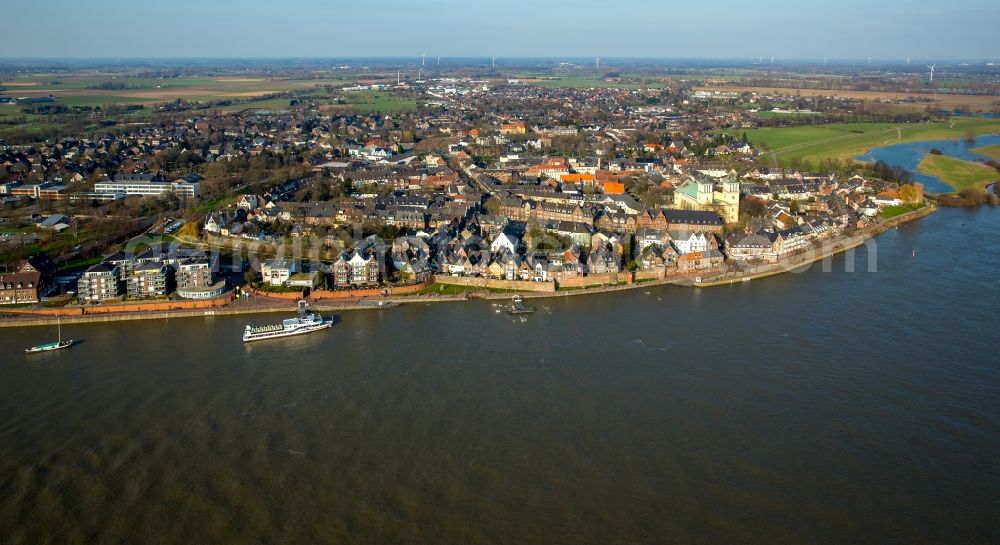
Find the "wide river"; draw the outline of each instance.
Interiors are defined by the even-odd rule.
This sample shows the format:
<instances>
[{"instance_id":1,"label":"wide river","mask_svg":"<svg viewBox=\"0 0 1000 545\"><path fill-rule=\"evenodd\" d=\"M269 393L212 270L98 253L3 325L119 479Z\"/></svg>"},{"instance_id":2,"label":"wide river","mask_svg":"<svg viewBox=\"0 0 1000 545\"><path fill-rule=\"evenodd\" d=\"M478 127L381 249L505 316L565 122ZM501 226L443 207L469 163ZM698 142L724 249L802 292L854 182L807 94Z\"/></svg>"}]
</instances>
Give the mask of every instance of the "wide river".
<instances>
[{"instance_id":1,"label":"wide river","mask_svg":"<svg viewBox=\"0 0 1000 545\"><path fill-rule=\"evenodd\" d=\"M833 260L830 273L819 268L736 286L701 290L662 286L606 295L550 299L524 322L494 311L489 302L404 305L396 310L345 312L331 331L244 347L239 339L244 324L273 322L279 315L142 321L65 326L62 333L85 341L69 351L26 357L22 348L54 337L52 328L0 329L0 544L232 543L527 544L685 543L1000 544L1000 246L1000 209L974 210L947 209L877 238L877 272L868 272L868 253L859 250L849 273L844 255Z\"/></svg>"}]
</instances>

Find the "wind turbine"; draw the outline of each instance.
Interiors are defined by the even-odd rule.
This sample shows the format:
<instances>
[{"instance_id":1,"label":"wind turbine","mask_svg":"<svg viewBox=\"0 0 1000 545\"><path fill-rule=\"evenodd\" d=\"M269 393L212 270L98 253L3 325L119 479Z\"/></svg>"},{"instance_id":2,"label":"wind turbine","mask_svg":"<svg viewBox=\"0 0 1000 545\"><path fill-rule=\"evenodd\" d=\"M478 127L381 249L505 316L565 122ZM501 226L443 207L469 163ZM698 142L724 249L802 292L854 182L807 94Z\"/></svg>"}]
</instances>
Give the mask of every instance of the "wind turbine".
<instances>
[{"instance_id":1,"label":"wind turbine","mask_svg":"<svg viewBox=\"0 0 1000 545\"><path fill-rule=\"evenodd\" d=\"M600 67L600 59L598 56L595 61L596 63L596 67L599 71Z\"/></svg>"},{"instance_id":2,"label":"wind turbine","mask_svg":"<svg viewBox=\"0 0 1000 545\"><path fill-rule=\"evenodd\" d=\"M934 77L934 73L936 65L937 64L933 64L928 67L930 70L930 76L929 83L933 83Z\"/></svg>"},{"instance_id":3,"label":"wind turbine","mask_svg":"<svg viewBox=\"0 0 1000 545\"><path fill-rule=\"evenodd\" d=\"M495 56L493 57L492 58L492 67L495 68L495 60L496 60Z\"/></svg>"}]
</instances>

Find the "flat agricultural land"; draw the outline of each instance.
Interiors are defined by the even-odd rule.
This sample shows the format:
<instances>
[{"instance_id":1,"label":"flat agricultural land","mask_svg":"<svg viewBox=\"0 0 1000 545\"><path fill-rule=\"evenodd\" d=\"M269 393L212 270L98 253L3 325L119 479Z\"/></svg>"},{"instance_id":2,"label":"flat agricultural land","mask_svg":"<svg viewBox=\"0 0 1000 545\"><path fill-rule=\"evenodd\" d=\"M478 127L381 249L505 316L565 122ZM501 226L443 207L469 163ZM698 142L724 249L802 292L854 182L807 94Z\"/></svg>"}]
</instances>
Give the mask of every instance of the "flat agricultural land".
<instances>
[{"instance_id":1,"label":"flat agricultural land","mask_svg":"<svg viewBox=\"0 0 1000 545\"><path fill-rule=\"evenodd\" d=\"M794 159L815 163L825 159L851 160L875 147L918 141L958 139L963 137L970 130L976 134L1000 134L1000 120L984 118L956 117L941 122L904 124L876 123L853 123L745 130L751 143L757 146L764 146L781 162L785 164Z\"/></svg>"},{"instance_id":2,"label":"flat agricultural land","mask_svg":"<svg viewBox=\"0 0 1000 545\"><path fill-rule=\"evenodd\" d=\"M825 96L872 101L888 100L897 101L913 98L918 102L903 105L923 108L929 105L944 109L954 109L960 106L964 106L974 110L989 110L1000 106L1000 97L987 95L934 94L928 93L913 93L870 91L858 91L826 89L732 86L710 86L706 87L696 87L695 91L720 92L755 93L761 95L800 95L804 97Z\"/></svg>"},{"instance_id":3,"label":"flat agricultural land","mask_svg":"<svg viewBox=\"0 0 1000 545\"><path fill-rule=\"evenodd\" d=\"M996 159L1000 160L1000 145L994 145L988 146L979 147L971 149L971 151Z\"/></svg>"},{"instance_id":4,"label":"flat agricultural land","mask_svg":"<svg viewBox=\"0 0 1000 545\"><path fill-rule=\"evenodd\" d=\"M1000 179L1000 172L988 166L978 163L966 161L942 155L927 154L918 165L918 169L921 173L934 176L951 186L958 192L971 188L983 189L986 185Z\"/></svg>"},{"instance_id":5,"label":"flat agricultural land","mask_svg":"<svg viewBox=\"0 0 1000 545\"><path fill-rule=\"evenodd\" d=\"M0 80L0 87L7 87L1 94L14 97L33 97L53 95L59 104L98 106L108 104L153 104L178 99L204 101L209 100L244 99L282 92L313 88L320 85L341 83L327 80L302 80L279 78L230 78L190 77L162 78L123 76L65 76L38 75Z\"/></svg>"},{"instance_id":6,"label":"flat agricultural land","mask_svg":"<svg viewBox=\"0 0 1000 545\"><path fill-rule=\"evenodd\" d=\"M556 88L605 88L628 89L639 89L646 88L653 89L666 87L661 83L653 83L645 84L608 81L601 77L581 76L566 76L564 77L556 76L541 78L537 77L519 78L524 84Z\"/></svg>"}]
</instances>

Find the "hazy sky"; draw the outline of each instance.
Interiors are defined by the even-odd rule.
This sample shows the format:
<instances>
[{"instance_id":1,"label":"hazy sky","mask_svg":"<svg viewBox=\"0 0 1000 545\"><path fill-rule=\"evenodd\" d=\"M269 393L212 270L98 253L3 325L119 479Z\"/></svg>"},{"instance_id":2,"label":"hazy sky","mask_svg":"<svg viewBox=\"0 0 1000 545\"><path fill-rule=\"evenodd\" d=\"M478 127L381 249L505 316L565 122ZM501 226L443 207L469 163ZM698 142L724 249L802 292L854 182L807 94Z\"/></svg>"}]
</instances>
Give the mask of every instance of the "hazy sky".
<instances>
[{"instance_id":1,"label":"hazy sky","mask_svg":"<svg viewBox=\"0 0 1000 545\"><path fill-rule=\"evenodd\" d=\"M92 3L63 0L11 3L2 10L5 23L0 34L0 57L281 57L410 56L425 52L430 56L506 56L704 58L782 57L797 58L1000 58L996 26L1000 16L1000 1L994 0L825 0L820 2L779 0L418 0L200 0L142 1L106 0Z\"/></svg>"}]
</instances>

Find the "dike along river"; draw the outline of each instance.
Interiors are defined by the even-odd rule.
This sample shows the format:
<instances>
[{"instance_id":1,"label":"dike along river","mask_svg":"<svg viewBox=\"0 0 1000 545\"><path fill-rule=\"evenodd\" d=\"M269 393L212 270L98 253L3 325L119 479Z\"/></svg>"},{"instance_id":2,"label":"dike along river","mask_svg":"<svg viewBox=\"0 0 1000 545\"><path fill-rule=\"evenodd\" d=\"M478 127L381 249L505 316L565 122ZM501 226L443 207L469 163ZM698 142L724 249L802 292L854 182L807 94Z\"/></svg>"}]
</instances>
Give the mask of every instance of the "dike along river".
<instances>
[{"instance_id":1,"label":"dike along river","mask_svg":"<svg viewBox=\"0 0 1000 545\"><path fill-rule=\"evenodd\" d=\"M69 350L28 358L20 350L54 336L46 328L0 329L0 544L221 543L508 543L529 544L686 543L973 544L1000 543L997 519L1000 486L1000 359L997 355L1000 295L999 209L947 209L877 237L877 272L868 272L868 254L857 251L854 273L845 272L845 255L833 259L831 273L819 268L741 285L701 290L671 287L537 301L545 307L523 321L495 311L489 302L408 305L383 311L345 313L328 332L249 346L239 342L244 324L275 321L278 315L71 325L62 332L85 342Z\"/></svg>"}]
</instances>

